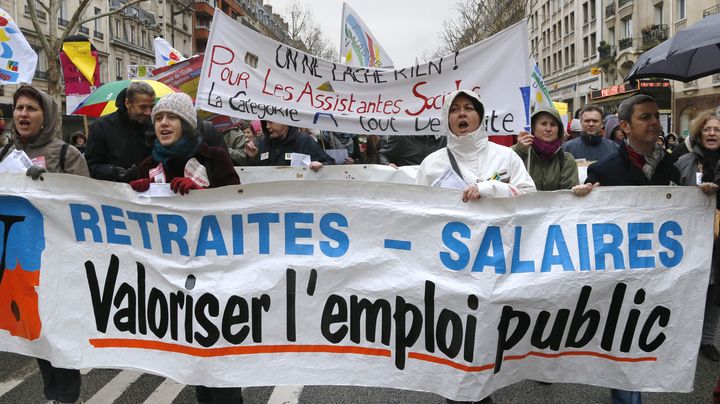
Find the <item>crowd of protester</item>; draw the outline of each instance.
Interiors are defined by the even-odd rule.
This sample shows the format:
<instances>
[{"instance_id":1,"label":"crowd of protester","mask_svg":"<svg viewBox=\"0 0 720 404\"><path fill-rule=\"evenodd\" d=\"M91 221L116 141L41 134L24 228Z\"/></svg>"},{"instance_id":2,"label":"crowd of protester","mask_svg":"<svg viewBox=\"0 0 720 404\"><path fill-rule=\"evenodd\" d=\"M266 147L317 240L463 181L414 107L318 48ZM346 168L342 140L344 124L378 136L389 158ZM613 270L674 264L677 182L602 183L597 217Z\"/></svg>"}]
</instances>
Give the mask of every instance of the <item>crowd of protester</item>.
<instances>
[{"instance_id":1,"label":"crowd of protester","mask_svg":"<svg viewBox=\"0 0 720 404\"><path fill-rule=\"evenodd\" d=\"M275 122L234 121L223 133L218 133L210 123L200 120L189 95L174 92L157 100L149 84L138 81L130 84L116 99L117 111L96 120L87 133L73 133L68 144L59 139L58 108L54 100L41 90L25 85L18 88L13 97L13 126L10 140L0 139L0 160L17 148L39 163L27 169L27 175L38 181L44 172L72 174L129 184L136 192L144 192L155 182L169 183L172 191L184 195L197 190L241 183L234 166L286 166L291 164L293 154L309 155L308 168L317 171L329 164L379 164L397 168L408 165L418 165L417 184L445 187L448 172L460 180L463 201L468 202L482 198L511 197L531 192L567 189L582 198L598 186L697 185L707 194L716 194L720 177L720 117L714 112L699 114L686 140L671 133L662 136L657 103L648 95L635 95L622 102L616 115L604 116L603 109L586 105L566 128L557 110L541 107L532 113L530 131L519 133L515 146L507 147L490 142L483 125L484 107L478 96L471 91L459 90L447 96L442 111L443 133L437 136L394 136L384 138L374 135L310 131ZM56 368L46 360L38 359L47 399L56 402L77 402L80 392L81 376L77 370ZM712 273L707 291L700 354L712 361L720 361L720 353L714 344L720 311L720 293L714 285L717 277L717 235L712 257ZM197 397L200 402L242 402L241 388L212 388L197 386ZM642 403L641 393L612 389L613 403ZM584 185L579 182L578 163L582 160L591 161ZM329 151L342 151L342 161L335 161ZM480 402L492 402L489 396Z\"/></svg>"}]
</instances>

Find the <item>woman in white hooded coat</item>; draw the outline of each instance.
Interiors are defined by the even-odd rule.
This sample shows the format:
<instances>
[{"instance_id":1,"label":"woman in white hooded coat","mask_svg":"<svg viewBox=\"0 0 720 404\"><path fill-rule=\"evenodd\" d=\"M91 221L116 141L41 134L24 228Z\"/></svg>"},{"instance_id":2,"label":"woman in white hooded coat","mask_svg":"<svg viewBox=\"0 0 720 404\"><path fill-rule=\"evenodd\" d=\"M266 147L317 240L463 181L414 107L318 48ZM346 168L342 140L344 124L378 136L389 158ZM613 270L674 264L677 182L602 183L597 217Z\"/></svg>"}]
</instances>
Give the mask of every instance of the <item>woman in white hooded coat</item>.
<instances>
[{"instance_id":1,"label":"woman in white hooded coat","mask_svg":"<svg viewBox=\"0 0 720 404\"><path fill-rule=\"evenodd\" d=\"M490 142L482 123L484 116L484 107L476 93L465 90L459 90L447 95L442 112L442 119L447 131L447 146L427 156L422 162L417 174L417 183L423 185L443 186L436 181L450 169L460 176L466 185L463 190L463 201L475 200L484 197L508 197L536 191L535 185L519 156L511 148Z\"/></svg>"}]
</instances>

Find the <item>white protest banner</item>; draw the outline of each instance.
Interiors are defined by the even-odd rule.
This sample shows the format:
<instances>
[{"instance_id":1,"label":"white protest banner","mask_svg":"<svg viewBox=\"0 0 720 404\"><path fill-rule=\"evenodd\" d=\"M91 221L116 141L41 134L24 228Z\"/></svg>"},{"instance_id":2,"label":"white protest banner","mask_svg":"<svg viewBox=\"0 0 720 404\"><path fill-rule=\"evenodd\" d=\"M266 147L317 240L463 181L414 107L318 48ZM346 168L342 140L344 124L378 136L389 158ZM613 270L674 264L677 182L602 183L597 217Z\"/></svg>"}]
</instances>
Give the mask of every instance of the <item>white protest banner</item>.
<instances>
[{"instance_id":1,"label":"white protest banner","mask_svg":"<svg viewBox=\"0 0 720 404\"><path fill-rule=\"evenodd\" d=\"M427 391L458 400L474 400L523 379L579 383L646 391L690 391L693 384L710 263L714 201L694 187L601 188L580 199L568 191L537 193L514 198L461 202L461 191L375 182L301 181L243 185L191 192L189 196L157 199L140 197L126 185L49 173L41 183L19 174L0 174L0 222L4 226L0 278L0 349L50 359L57 367L126 367L167 376L181 383L214 386L299 385L361 385Z\"/></svg>"},{"instance_id":2,"label":"white protest banner","mask_svg":"<svg viewBox=\"0 0 720 404\"><path fill-rule=\"evenodd\" d=\"M468 89L479 94L485 109L484 125L490 135L505 135L519 132L528 122L530 66L528 52L527 24L522 21L488 39L450 55L424 64L390 70L343 65L323 60L267 38L217 10L212 25L202 69L195 107L214 113L252 120L269 120L294 126L352 133L387 135L418 135L445 134L440 121L440 113L446 95L459 88Z\"/></svg>"},{"instance_id":3,"label":"white protest banner","mask_svg":"<svg viewBox=\"0 0 720 404\"><path fill-rule=\"evenodd\" d=\"M254 166L239 166L235 167L242 184L246 184L262 182L300 180L349 180L372 181L407 184L416 184L417 171L419 166L403 166L396 169L387 165L373 164L361 165L355 164L347 165L332 165L324 166L322 170L313 171L306 167L274 166L270 167ZM349 181L346 186L355 186Z\"/></svg>"}]
</instances>

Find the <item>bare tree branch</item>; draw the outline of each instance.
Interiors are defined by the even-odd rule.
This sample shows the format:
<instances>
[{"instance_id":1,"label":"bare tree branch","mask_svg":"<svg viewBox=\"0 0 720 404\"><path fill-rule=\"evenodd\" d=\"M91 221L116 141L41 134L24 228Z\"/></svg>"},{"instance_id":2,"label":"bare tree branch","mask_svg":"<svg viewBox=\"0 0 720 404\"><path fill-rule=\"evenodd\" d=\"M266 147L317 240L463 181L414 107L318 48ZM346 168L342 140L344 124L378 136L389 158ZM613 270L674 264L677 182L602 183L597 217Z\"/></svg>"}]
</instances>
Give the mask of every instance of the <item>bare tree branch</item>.
<instances>
[{"instance_id":1,"label":"bare tree branch","mask_svg":"<svg viewBox=\"0 0 720 404\"><path fill-rule=\"evenodd\" d=\"M309 9L301 7L296 1L285 13L285 19L288 24L288 35L293 44L290 45L297 46L293 43L301 42L309 53L324 59L331 60L337 59L337 52L333 44L324 36L320 27L313 19L312 14Z\"/></svg>"},{"instance_id":2,"label":"bare tree branch","mask_svg":"<svg viewBox=\"0 0 720 404\"><path fill-rule=\"evenodd\" d=\"M461 0L455 5L460 15L456 18L444 21L441 36L443 46L438 53L445 54L467 47L499 32L524 18L528 0Z\"/></svg>"}]
</instances>

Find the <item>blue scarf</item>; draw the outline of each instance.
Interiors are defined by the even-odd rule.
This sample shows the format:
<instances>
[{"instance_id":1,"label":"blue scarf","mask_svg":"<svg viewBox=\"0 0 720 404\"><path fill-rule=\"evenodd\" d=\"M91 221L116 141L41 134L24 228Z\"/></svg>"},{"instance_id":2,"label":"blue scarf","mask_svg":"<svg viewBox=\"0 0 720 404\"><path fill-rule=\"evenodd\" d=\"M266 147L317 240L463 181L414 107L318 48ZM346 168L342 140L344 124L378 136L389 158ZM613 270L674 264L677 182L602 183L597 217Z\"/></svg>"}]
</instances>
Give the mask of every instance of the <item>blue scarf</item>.
<instances>
[{"instance_id":1,"label":"blue scarf","mask_svg":"<svg viewBox=\"0 0 720 404\"><path fill-rule=\"evenodd\" d=\"M187 136L184 136L174 144L168 147L163 147L156 138L152 152L153 159L158 162L162 162L163 166L167 165L168 160L175 158L189 158L195 155L201 141L199 137L195 138L196 137L191 138ZM194 143L191 139L195 140Z\"/></svg>"}]
</instances>

